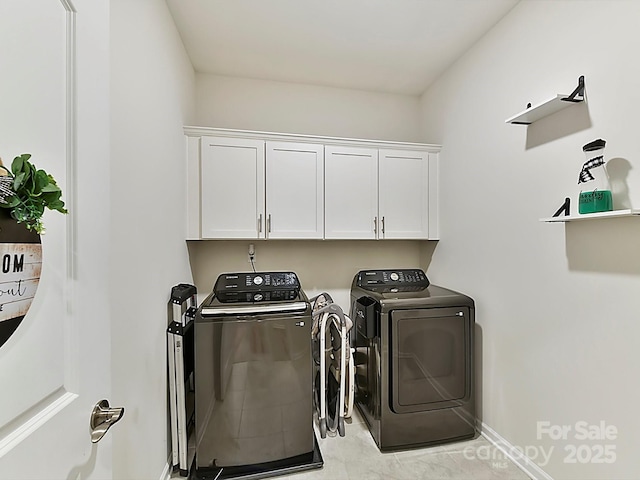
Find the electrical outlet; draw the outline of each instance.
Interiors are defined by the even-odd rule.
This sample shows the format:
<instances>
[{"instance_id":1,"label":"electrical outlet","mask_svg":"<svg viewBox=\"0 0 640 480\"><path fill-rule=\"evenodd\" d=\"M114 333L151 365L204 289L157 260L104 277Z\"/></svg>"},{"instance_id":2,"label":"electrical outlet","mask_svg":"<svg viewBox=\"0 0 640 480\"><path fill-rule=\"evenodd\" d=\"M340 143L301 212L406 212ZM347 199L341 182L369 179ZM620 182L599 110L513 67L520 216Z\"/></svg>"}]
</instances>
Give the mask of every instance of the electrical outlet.
<instances>
[{"instance_id":1,"label":"electrical outlet","mask_svg":"<svg viewBox=\"0 0 640 480\"><path fill-rule=\"evenodd\" d=\"M248 251L248 262L253 264L255 263L256 255L255 248L254 244L249 244Z\"/></svg>"}]
</instances>

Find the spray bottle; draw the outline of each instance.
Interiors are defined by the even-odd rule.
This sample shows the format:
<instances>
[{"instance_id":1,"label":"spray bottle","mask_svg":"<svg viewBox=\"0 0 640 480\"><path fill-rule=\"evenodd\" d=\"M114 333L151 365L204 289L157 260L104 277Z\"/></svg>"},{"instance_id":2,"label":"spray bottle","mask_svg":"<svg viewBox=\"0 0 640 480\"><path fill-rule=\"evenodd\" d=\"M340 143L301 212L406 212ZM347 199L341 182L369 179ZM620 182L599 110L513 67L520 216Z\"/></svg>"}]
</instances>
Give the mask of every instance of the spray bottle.
<instances>
[{"instance_id":1,"label":"spray bottle","mask_svg":"<svg viewBox=\"0 0 640 480\"><path fill-rule=\"evenodd\" d=\"M598 139L583 146L583 151L586 156L586 161L583 165L579 175L578 184L580 191L579 195L578 210L580 214L610 211L613 209L612 195L607 172L605 168L604 151L606 140Z\"/></svg>"}]
</instances>

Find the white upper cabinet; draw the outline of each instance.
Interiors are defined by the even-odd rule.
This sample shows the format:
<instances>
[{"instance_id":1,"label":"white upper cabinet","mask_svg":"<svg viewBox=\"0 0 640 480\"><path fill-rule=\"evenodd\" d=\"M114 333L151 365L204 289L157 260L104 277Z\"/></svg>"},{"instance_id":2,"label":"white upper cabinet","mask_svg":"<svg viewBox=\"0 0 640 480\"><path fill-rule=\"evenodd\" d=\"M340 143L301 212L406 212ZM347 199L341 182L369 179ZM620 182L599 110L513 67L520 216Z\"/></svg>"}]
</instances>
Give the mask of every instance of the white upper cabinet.
<instances>
[{"instance_id":1,"label":"white upper cabinet","mask_svg":"<svg viewBox=\"0 0 640 480\"><path fill-rule=\"evenodd\" d=\"M325 146L325 239L377 239L378 209L378 150L374 148L367 148L343 146Z\"/></svg>"},{"instance_id":2,"label":"white upper cabinet","mask_svg":"<svg viewBox=\"0 0 640 480\"><path fill-rule=\"evenodd\" d=\"M424 151L379 149L343 146L339 147L326 146L325 154L325 239L437 239L437 155Z\"/></svg>"},{"instance_id":3,"label":"white upper cabinet","mask_svg":"<svg viewBox=\"0 0 640 480\"><path fill-rule=\"evenodd\" d=\"M381 150L379 152L379 205L380 227L379 238L390 239L429 239L429 157L427 152L399 150Z\"/></svg>"},{"instance_id":4,"label":"white upper cabinet","mask_svg":"<svg viewBox=\"0 0 640 480\"><path fill-rule=\"evenodd\" d=\"M322 144L316 144L285 142L268 142L266 144L266 222L267 238L280 239L323 239L324 210L323 206L324 192L323 182L324 148Z\"/></svg>"},{"instance_id":5,"label":"white upper cabinet","mask_svg":"<svg viewBox=\"0 0 640 480\"><path fill-rule=\"evenodd\" d=\"M264 141L249 139L202 137L201 144L200 183L200 200L201 238L222 239L252 239L265 238L264 222L265 200L265 150Z\"/></svg>"},{"instance_id":6,"label":"white upper cabinet","mask_svg":"<svg viewBox=\"0 0 640 480\"><path fill-rule=\"evenodd\" d=\"M194 127L185 127L187 154L187 239L438 239L438 145L347 139Z\"/></svg>"}]
</instances>

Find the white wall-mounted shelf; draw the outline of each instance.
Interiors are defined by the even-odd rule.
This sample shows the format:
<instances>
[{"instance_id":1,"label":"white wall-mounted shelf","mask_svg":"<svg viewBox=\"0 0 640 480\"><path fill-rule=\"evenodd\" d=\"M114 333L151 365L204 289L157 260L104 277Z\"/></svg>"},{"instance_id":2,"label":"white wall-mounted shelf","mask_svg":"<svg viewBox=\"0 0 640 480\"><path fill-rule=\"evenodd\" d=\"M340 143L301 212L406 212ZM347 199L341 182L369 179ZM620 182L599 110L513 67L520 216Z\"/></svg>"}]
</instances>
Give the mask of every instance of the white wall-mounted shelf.
<instances>
[{"instance_id":1,"label":"white wall-mounted shelf","mask_svg":"<svg viewBox=\"0 0 640 480\"><path fill-rule=\"evenodd\" d=\"M575 215L544 218L539 219L541 222L558 223L562 223L574 221L580 221L594 219L614 218L638 216L640 215L640 209L626 209L622 210L616 210L612 211L587 214L581 214Z\"/></svg>"},{"instance_id":2,"label":"white wall-mounted shelf","mask_svg":"<svg viewBox=\"0 0 640 480\"><path fill-rule=\"evenodd\" d=\"M570 94L559 94L540 103L533 106L529 105L525 110L505 120L505 123L528 125L540 119L573 105L580 103L584 101L584 78L582 75L578 81L578 85L574 91Z\"/></svg>"},{"instance_id":3,"label":"white wall-mounted shelf","mask_svg":"<svg viewBox=\"0 0 640 480\"><path fill-rule=\"evenodd\" d=\"M521 112L506 120L505 123L528 125L538 120L561 110L575 104L576 102L565 101L563 98L567 98L567 94L557 94L556 96L544 101Z\"/></svg>"}]
</instances>

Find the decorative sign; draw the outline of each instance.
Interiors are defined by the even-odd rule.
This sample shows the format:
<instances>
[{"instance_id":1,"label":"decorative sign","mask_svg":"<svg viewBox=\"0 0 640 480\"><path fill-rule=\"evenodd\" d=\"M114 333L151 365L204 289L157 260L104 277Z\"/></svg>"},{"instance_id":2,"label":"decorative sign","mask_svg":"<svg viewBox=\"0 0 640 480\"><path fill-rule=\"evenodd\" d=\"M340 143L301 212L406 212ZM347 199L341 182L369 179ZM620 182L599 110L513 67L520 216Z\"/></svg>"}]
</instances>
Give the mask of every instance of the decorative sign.
<instances>
[{"instance_id":1,"label":"decorative sign","mask_svg":"<svg viewBox=\"0 0 640 480\"><path fill-rule=\"evenodd\" d=\"M22 225L9 218L0 218L0 347L4 344L21 322L29 310L37 289L41 273L42 263L42 250L39 235L28 230Z\"/></svg>"},{"instance_id":2,"label":"decorative sign","mask_svg":"<svg viewBox=\"0 0 640 480\"><path fill-rule=\"evenodd\" d=\"M40 244L0 244L0 321L10 320L26 314L30 306L39 282L42 262L42 252Z\"/></svg>"}]
</instances>

